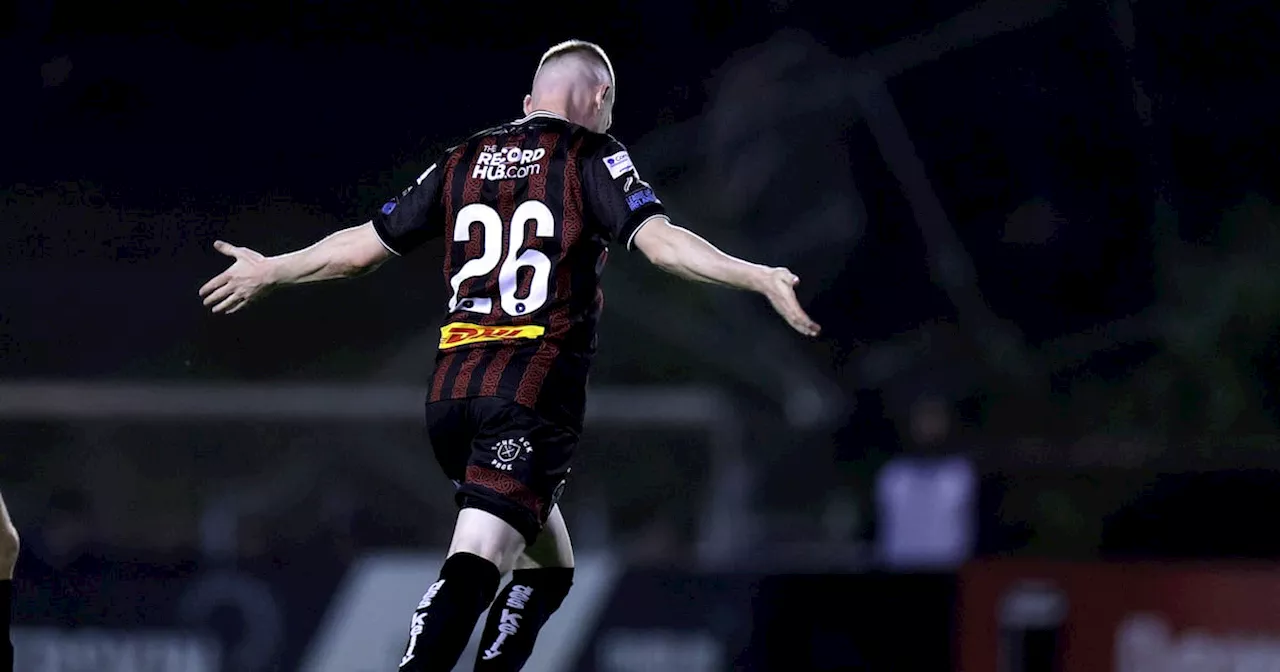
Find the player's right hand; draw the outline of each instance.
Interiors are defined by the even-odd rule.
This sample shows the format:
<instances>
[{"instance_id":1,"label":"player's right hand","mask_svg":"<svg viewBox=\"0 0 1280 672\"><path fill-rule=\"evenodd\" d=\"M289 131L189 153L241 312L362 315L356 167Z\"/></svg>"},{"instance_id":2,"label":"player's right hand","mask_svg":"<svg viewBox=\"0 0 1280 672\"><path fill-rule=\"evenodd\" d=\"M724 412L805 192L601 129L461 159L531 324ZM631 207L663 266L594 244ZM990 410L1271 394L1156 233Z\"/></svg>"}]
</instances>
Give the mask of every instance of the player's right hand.
<instances>
[{"instance_id":1,"label":"player's right hand","mask_svg":"<svg viewBox=\"0 0 1280 672\"><path fill-rule=\"evenodd\" d=\"M20 541L16 528L9 515L2 496L0 494L0 579L8 579L12 577L20 547Z\"/></svg>"},{"instance_id":2,"label":"player's right hand","mask_svg":"<svg viewBox=\"0 0 1280 672\"><path fill-rule=\"evenodd\" d=\"M214 245L215 250L234 259L234 263L225 271L212 279L202 286L199 292L205 306L211 307L214 313L234 313L268 293L275 286L271 274L271 265L264 255L248 248L240 247L218 240Z\"/></svg>"},{"instance_id":3,"label":"player's right hand","mask_svg":"<svg viewBox=\"0 0 1280 672\"><path fill-rule=\"evenodd\" d=\"M820 326L810 318L800 305L794 289L800 279L788 269L779 267L770 269L762 291L773 307L788 323L794 329L805 336L816 337L821 331Z\"/></svg>"}]
</instances>

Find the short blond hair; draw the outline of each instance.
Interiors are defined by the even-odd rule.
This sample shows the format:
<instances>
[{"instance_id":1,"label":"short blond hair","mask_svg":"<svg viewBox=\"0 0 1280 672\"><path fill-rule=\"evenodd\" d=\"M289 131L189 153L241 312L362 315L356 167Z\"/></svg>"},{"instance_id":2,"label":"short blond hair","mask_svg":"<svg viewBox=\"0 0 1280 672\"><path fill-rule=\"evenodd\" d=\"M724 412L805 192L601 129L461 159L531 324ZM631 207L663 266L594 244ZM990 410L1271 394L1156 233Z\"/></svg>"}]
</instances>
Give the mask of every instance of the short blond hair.
<instances>
[{"instance_id":1,"label":"short blond hair","mask_svg":"<svg viewBox=\"0 0 1280 672\"><path fill-rule=\"evenodd\" d=\"M535 76L535 80L537 75L547 63L566 56L583 55L605 67L609 75L610 85L616 87L616 77L611 61L603 49L598 44L575 39L562 42L548 49L541 58Z\"/></svg>"}]
</instances>

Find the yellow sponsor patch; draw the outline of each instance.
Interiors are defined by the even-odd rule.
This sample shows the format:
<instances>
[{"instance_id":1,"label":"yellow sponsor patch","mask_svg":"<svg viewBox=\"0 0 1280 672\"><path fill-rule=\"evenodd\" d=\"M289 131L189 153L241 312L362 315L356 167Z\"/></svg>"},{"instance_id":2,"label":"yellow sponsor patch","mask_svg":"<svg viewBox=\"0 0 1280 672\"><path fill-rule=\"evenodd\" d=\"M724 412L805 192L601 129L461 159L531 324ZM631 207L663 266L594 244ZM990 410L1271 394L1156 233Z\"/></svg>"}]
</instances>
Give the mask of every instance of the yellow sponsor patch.
<instances>
[{"instance_id":1,"label":"yellow sponsor patch","mask_svg":"<svg viewBox=\"0 0 1280 672\"><path fill-rule=\"evenodd\" d=\"M473 343L509 340L514 339L535 339L541 337L545 331L545 327L534 325L512 326L484 326L467 323L451 323L441 328L440 349L447 349Z\"/></svg>"}]
</instances>

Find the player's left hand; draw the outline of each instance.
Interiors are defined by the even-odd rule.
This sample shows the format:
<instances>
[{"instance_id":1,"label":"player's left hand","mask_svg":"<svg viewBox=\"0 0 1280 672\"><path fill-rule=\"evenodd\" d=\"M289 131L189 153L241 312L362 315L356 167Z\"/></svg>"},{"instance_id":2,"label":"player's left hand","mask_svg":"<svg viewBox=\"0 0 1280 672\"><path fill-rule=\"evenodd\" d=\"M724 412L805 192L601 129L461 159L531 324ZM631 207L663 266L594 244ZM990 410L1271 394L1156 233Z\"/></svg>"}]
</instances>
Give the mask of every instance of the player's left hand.
<instances>
[{"instance_id":1,"label":"player's left hand","mask_svg":"<svg viewBox=\"0 0 1280 672\"><path fill-rule=\"evenodd\" d=\"M225 271L207 282L200 290L204 306L211 306L213 313L235 313L252 302L266 295L274 286L271 276L270 263L264 255L248 248L235 246L218 240L214 245L215 250L234 259L234 263Z\"/></svg>"},{"instance_id":2,"label":"player's left hand","mask_svg":"<svg viewBox=\"0 0 1280 672\"><path fill-rule=\"evenodd\" d=\"M817 336L821 330L820 326L812 320L800 305L794 289L800 279L788 269L782 267L770 269L762 291L773 307L788 323L791 327L801 334L812 337Z\"/></svg>"}]
</instances>

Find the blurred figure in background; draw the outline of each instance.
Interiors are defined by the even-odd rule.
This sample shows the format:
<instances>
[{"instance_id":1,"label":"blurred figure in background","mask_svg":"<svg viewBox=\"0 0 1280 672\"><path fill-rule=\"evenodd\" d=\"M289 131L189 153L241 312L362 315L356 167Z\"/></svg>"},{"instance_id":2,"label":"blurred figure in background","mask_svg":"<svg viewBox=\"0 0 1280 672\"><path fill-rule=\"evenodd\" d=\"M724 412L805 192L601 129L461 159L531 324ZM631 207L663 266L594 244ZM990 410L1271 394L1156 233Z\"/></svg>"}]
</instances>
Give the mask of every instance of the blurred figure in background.
<instances>
[{"instance_id":1,"label":"blurred figure in background","mask_svg":"<svg viewBox=\"0 0 1280 672\"><path fill-rule=\"evenodd\" d=\"M948 402L937 396L923 394L916 398L908 410L903 454L889 461L877 476L875 497L879 516L877 542L879 557L889 568L907 570L940 570L957 568L973 554L976 539L978 478L971 460L958 451L951 439L952 410Z\"/></svg>"},{"instance_id":2,"label":"blurred figure in background","mask_svg":"<svg viewBox=\"0 0 1280 672\"><path fill-rule=\"evenodd\" d=\"M35 535L30 540L28 557L24 564L40 565L44 572L61 573L72 573L98 565L91 503L84 493L74 490L65 490L53 494L49 500L47 510Z\"/></svg>"},{"instance_id":3,"label":"blurred figure in background","mask_svg":"<svg viewBox=\"0 0 1280 672\"><path fill-rule=\"evenodd\" d=\"M0 672L12 672L14 656L10 635L10 625L13 593L12 582L20 544L18 534L6 508L2 493L0 495Z\"/></svg>"},{"instance_id":4,"label":"blurred figure in background","mask_svg":"<svg viewBox=\"0 0 1280 672\"><path fill-rule=\"evenodd\" d=\"M63 490L52 495L39 524L26 535L28 552L24 554L17 569L22 576L23 595L29 590L36 599L24 599L24 616L72 627L81 623L86 614L98 612L105 608L98 600L106 572L105 559L96 537L93 506L87 495L79 490Z\"/></svg>"}]
</instances>

